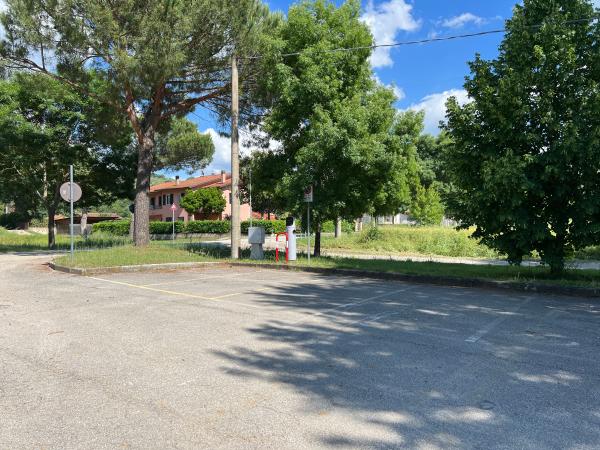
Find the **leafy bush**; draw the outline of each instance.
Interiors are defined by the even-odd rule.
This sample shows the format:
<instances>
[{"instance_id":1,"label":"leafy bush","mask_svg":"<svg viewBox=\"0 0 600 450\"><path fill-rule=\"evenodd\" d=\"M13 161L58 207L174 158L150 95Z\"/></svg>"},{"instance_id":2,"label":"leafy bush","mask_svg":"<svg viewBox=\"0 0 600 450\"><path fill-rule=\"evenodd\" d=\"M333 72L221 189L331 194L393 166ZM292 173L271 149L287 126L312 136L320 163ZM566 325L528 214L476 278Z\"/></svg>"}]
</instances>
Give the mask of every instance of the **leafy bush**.
<instances>
[{"instance_id":1,"label":"leafy bush","mask_svg":"<svg viewBox=\"0 0 600 450\"><path fill-rule=\"evenodd\" d=\"M20 225L28 221L28 218L24 215L20 213L16 212L9 213L0 215L0 226L1 226L7 229L15 229Z\"/></svg>"},{"instance_id":2,"label":"leafy bush","mask_svg":"<svg viewBox=\"0 0 600 450\"><path fill-rule=\"evenodd\" d=\"M359 242L365 243L374 242L383 239L383 233L379 227L374 225L363 230L359 238Z\"/></svg>"},{"instance_id":3,"label":"leafy bush","mask_svg":"<svg viewBox=\"0 0 600 450\"><path fill-rule=\"evenodd\" d=\"M111 234L117 236L126 236L129 234L130 224L131 220L120 220L116 221L106 221L93 224L92 229L92 233L106 233Z\"/></svg>"},{"instance_id":4,"label":"leafy bush","mask_svg":"<svg viewBox=\"0 0 600 450\"><path fill-rule=\"evenodd\" d=\"M214 220L199 220L197 221L191 221L186 224L184 231L187 233L203 233L224 234L230 232L230 221Z\"/></svg>"},{"instance_id":5,"label":"leafy bush","mask_svg":"<svg viewBox=\"0 0 600 450\"><path fill-rule=\"evenodd\" d=\"M173 222L164 222L154 221L150 223L150 234L171 234L173 230ZM184 222L176 221L175 224L175 233L179 233L183 232L185 226Z\"/></svg>"},{"instance_id":6,"label":"leafy bush","mask_svg":"<svg viewBox=\"0 0 600 450\"><path fill-rule=\"evenodd\" d=\"M261 227L265 228L265 233L281 233L286 231L285 220L254 220L253 218L252 225L254 227ZM241 232L247 235L250 222L248 221L243 221L241 224Z\"/></svg>"},{"instance_id":7,"label":"leafy bush","mask_svg":"<svg viewBox=\"0 0 600 450\"><path fill-rule=\"evenodd\" d=\"M333 221L327 221L322 224L322 232L328 233L332 233L335 232L335 222ZM350 233L354 232L354 223L344 220L342 222L342 232L345 233Z\"/></svg>"}]
</instances>

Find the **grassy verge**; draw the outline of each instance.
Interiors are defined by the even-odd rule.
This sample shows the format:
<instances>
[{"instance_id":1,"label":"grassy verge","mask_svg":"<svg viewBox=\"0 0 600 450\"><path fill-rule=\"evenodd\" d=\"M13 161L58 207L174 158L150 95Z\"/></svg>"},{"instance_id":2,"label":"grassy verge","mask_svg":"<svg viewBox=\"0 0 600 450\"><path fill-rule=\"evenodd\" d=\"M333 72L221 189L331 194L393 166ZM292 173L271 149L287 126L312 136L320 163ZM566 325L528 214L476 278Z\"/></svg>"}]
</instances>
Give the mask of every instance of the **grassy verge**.
<instances>
[{"instance_id":1,"label":"grassy verge","mask_svg":"<svg viewBox=\"0 0 600 450\"><path fill-rule=\"evenodd\" d=\"M58 264L70 267L87 268L109 267L146 264L172 263L204 261L213 261L219 256L210 252L210 250L199 250L191 249L186 245L168 245L162 242L156 242L144 248L139 248L131 245L88 251L76 252L73 258L68 255L57 257L54 261Z\"/></svg>"},{"instance_id":2,"label":"grassy verge","mask_svg":"<svg viewBox=\"0 0 600 450\"><path fill-rule=\"evenodd\" d=\"M37 251L48 250L47 239L47 235L33 232L21 233L16 233L0 228L0 253L7 252ZM75 249L81 249L102 248L125 245L131 243L127 237L123 237L100 233L95 233L85 240L82 236L75 237ZM56 250L66 250L70 248L70 240L69 236L63 235L56 235Z\"/></svg>"},{"instance_id":3,"label":"grassy verge","mask_svg":"<svg viewBox=\"0 0 600 450\"><path fill-rule=\"evenodd\" d=\"M427 262L376 260L365 260L349 258L340 258L322 257L320 258L311 258L310 267L366 270L370 271L398 273L410 275L420 275L522 282L534 282L555 285L590 287L600 287L600 270L567 270L561 278L554 278L545 267L517 267L505 266L450 264ZM128 265L149 264L178 262L229 261L228 250L197 245L182 244L168 245L154 243L146 248L137 248L130 246L110 248L100 250L77 253L73 259L68 256L62 256L55 259L58 264L81 268L92 268ZM244 251L242 255L242 261L255 264L274 263L274 253L267 252L265 261L250 261L248 252ZM309 265L308 261L303 257L289 265L304 267Z\"/></svg>"},{"instance_id":4,"label":"grassy verge","mask_svg":"<svg viewBox=\"0 0 600 450\"><path fill-rule=\"evenodd\" d=\"M397 226L380 226L376 228L369 227L358 233L344 234L337 239L332 236L322 236L322 250L338 251L346 253L364 253L386 255L413 255L459 257L486 258L496 258L501 257L497 252L479 243L470 237L470 231L458 231L452 228L440 227L416 227L395 225ZM305 241L303 240L298 245L305 245Z\"/></svg>"}]
</instances>

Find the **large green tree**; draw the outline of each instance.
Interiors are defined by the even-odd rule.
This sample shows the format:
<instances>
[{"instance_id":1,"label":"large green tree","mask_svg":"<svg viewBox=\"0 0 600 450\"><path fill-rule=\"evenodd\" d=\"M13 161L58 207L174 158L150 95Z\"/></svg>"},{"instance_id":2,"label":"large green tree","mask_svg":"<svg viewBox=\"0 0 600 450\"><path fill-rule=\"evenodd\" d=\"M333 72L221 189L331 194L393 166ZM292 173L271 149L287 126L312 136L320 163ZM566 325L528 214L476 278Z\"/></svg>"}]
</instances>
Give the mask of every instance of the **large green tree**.
<instances>
[{"instance_id":1,"label":"large green tree","mask_svg":"<svg viewBox=\"0 0 600 450\"><path fill-rule=\"evenodd\" d=\"M347 1L338 8L328 0L302 1L289 9L287 20L280 33L282 53L294 53L284 57L276 64L265 83L273 98L273 105L264 119L263 128L269 137L280 144L278 149L259 157L262 163L282 169L278 179L266 189L274 193L276 201L284 200L283 208L298 215L305 211L303 192L310 185L315 192L312 207L316 235L314 251L315 255L320 254L320 226L325 221L340 218L353 219L372 209L375 199L380 195L394 168L396 152L387 145L395 115L393 92L375 85L368 60L373 39L366 25L360 21L360 2L356 0ZM331 51L345 47L361 47L356 52ZM265 175L266 170L256 171Z\"/></svg>"},{"instance_id":2,"label":"large green tree","mask_svg":"<svg viewBox=\"0 0 600 450\"><path fill-rule=\"evenodd\" d=\"M519 263L523 256L536 249L555 274L562 271L567 257L576 249L600 242L600 89L600 24L598 20L589 20L595 13L590 2L582 0L524 0L522 5L515 6L513 17L506 24L508 30L497 59L486 61L477 56L470 65L472 74L466 81L465 87L472 101L461 108L454 98L448 102L448 132L455 143L446 154L447 168L455 189L449 197L451 208L463 227L476 226L474 237L507 254L511 262Z\"/></svg>"},{"instance_id":3,"label":"large green tree","mask_svg":"<svg viewBox=\"0 0 600 450\"><path fill-rule=\"evenodd\" d=\"M210 216L214 214L221 214L226 206L226 200L221 190L216 187L207 188L192 190L187 190L185 194L182 198L180 204L188 213L194 217L196 213L201 213L207 216Z\"/></svg>"},{"instance_id":4,"label":"large green tree","mask_svg":"<svg viewBox=\"0 0 600 450\"><path fill-rule=\"evenodd\" d=\"M1 56L11 61L11 66L48 74L84 92L90 92L86 69L92 67L109 83L106 91L94 93L128 118L137 142L137 167L135 205L135 245L145 245L149 242L148 197L157 132L167 132L168 125L174 116L181 117L199 105L204 105L225 117L231 93L230 72L232 55L248 57L259 51L268 52L269 42L263 32L272 30L274 20L260 0L151 0L144 2L125 0L9 0L2 20L6 33L1 48ZM240 81L243 85L241 102L242 110L251 114L255 112L250 106L251 82L262 64L269 64L266 58L257 60L244 59L240 67Z\"/></svg>"},{"instance_id":5,"label":"large green tree","mask_svg":"<svg viewBox=\"0 0 600 450\"><path fill-rule=\"evenodd\" d=\"M95 101L93 97L84 97L68 86L44 75L18 73L10 80L0 82L0 189L0 195L6 200L14 201L16 207L26 218L48 214L48 245L53 248L55 242L54 229L54 216L62 201L59 194L59 186L68 179L68 170L70 163L74 165L76 180L82 187L83 195L77 205L83 207L96 205L119 197L131 195L134 176L133 164L135 155L129 151L131 139L130 128L122 118Z\"/></svg>"}]
</instances>

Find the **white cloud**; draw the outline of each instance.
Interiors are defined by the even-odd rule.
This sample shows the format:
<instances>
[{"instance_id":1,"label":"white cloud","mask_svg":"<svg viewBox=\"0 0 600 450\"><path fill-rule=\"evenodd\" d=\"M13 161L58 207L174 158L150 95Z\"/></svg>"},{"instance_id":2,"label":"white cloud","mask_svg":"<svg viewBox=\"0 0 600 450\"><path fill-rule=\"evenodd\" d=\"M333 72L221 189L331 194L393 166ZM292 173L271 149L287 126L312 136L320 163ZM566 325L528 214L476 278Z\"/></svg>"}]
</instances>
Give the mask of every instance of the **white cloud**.
<instances>
[{"instance_id":1,"label":"white cloud","mask_svg":"<svg viewBox=\"0 0 600 450\"><path fill-rule=\"evenodd\" d=\"M471 13L465 13L442 21L441 25L448 28L460 28L464 27L467 23L473 23L476 25L481 25L487 22L484 18L475 15Z\"/></svg>"},{"instance_id":2,"label":"white cloud","mask_svg":"<svg viewBox=\"0 0 600 450\"><path fill-rule=\"evenodd\" d=\"M212 138L215 149L213 159L209 165L202 171L207 174L223 170L231 171L231 138L220 135L219 132L212 128L209 128L201 133L208 133ZM249 145L250 144L252 134L259 136L265 136L261 131L256 131L251 134L247 128L240 128L240 133L239 146L240 156L248 156L252 152L262 151L264 150ZM269 142L269 149L273 150L281 146L278 142L273 140Z\"/></svg>"},{"instance_id":3,"label":"white cloud","mask_svg":"<svg viewBox=\"0 0 600 450\"><path fill-rule=\"evenodd\" d=\"M413 31L419 28L421 22L412 17L412 5L407 4L405 0L390 0L376 5L370 0L361 19L370 29L374 37L376 44L387 44L395 42L397 34L401 31ZM374 68L388 66L392 66L393 62L390 56L390 48L379 48L375 49L371 57L371 63Z\"/></svg>"},{"instance_id":4,"label":"white cloud","mask_svg":"<svg viewBox=\"0 0 600 450\"><path fill-rule=\"evenodd\" d=\"M446 111L445 105L448 98L452 96L456 97L460 105L467 103L469 98L466 91L461 89L452 89L440 93L436 93L425 96L421 101L408 107L409 110L423 110L425 113L425 118L424 122L425 126L425 132L433 134L437 134L439 131L439 122L445 119Z\"/></svg>"}]
</instances>

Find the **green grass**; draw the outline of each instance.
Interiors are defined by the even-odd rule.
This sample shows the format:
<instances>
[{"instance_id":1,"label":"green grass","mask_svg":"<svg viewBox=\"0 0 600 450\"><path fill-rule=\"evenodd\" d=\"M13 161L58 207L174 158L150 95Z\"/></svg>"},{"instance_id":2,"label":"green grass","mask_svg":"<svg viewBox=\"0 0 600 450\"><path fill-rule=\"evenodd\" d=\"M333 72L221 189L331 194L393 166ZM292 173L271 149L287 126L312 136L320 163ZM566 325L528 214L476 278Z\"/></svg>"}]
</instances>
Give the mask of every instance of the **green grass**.
<instances>
[{"instance_id":1,"label":"green grass","mask_svg":"<svg viewBox=\"0 0 600 450\"><path fill-rule=\"evenodd\" d=\"M565 272L562 277L557 279L550 274L549 269L542 267L520 267L504 266L452 264L425 262L379 260L366 260L347 258L320 257L311 259L310 266L315 267L343 269L352 269L418 275L440 276L462 278L474 278L490 280L522 282L533 282L557 285L588 287L600 287L600 270L572 270ZM154 243L143 249L127 246L80 252L72 259L68 256L62 256L55 259L56 263L72 267L85 268L110 267L116 266L178 262L230 261L228 249L192 244L179 243L168 245L162 243ZM265 261L250 261L248 251L243 251L242 261L257 264L274 263L274 252L267 252ZM309 264L306 258L302 257L289 265L304 267Z\"/></svg>"},{"instance_id":2,"label":"green grass","mask_svg":"<svg viewBox=\"0 0 600 450\"><path fill-rule=\"evenodd\" d=\"M58 264L70 267L87 268L108 267L147 264L170 263L205 261L213 261L218 257L218 253L211 253L210 249L200 249L197 245L191 247L187 244L169 244L165 242L154 242L147 247L141 248L130 245L86 251L76 252L73 258L69 255L57 257L54 261Z\"/></svg>"},{"instance_id":3,"label":"green grass","mask_svg":"<svg viewBox=\"0 0 600 450\"><path fill-rule=\"evenodd\" d=\"M30 232L26 234L20 234L0 228L0 253L5 252L19 252L48 250L47 240L48 238L46 234ZM128 238L99 233L95 233L87 239L80 236L75 238L75 249L102 248L125 245L131 243ZM70 240L69 236L63 235L56 235L56 250L68 250L70 247Z\"/></svg>"},{"instance_id":4,"label":"green grass","mask_svg":"<svg viewBox=\"0 0 600 450\"><path fill-rule=\"evenodd\" d=\"M337 251L347 253L366 253L384 255L414 255L460 257L485 258L499 258L500 256L497 252L469 237L471 232L466 230L460 231L446 227L419 227L395 225L396 226L378 226L375 232L369 227L358 233L344 234L336 240L333 236L322 236L322 250ZM299 247L305 245L305 241L298 243Z\"/></svg>"}]
</instances>

